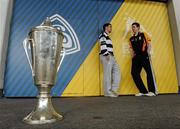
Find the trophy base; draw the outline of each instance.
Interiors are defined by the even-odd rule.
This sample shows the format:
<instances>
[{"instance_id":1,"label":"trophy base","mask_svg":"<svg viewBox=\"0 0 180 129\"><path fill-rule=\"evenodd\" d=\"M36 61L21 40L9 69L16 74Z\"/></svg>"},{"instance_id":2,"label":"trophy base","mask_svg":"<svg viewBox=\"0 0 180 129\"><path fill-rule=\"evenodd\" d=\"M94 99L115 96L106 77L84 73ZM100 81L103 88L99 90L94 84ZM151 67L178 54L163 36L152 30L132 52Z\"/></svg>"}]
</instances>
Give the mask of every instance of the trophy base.
<instances>
[{"instance_id":1,"label":"trophy base","mask_svg":"<svg viewBox=\"0 0 180 129\"><path fill-rule=\"evenodd\" d=\"M42 124L55 123L53 122L59 121L63 119L63 116L59 114L55 113L57 114L51 114L51 118L45 118L44 116L40 115L39 116L35 113L37 112L32 111L28 116L23 119L23 123L24 121L25 123L33 125Z\"/></svg>"},{"instance_id":2,"label":"trophy base","mask_svg":"<svg viewBox=\"0 0 180 129\"><path fill-rule=\"evenodd\" d=\"M51 123L62 120L63 118L63 116L57 113L54 109L51 102L51 97L39 97L38 99L38 103L35 109L36 110L34 110L27 116L23 119L24 122L28 124L44 124Z\"/></svg>"}]
</instances>

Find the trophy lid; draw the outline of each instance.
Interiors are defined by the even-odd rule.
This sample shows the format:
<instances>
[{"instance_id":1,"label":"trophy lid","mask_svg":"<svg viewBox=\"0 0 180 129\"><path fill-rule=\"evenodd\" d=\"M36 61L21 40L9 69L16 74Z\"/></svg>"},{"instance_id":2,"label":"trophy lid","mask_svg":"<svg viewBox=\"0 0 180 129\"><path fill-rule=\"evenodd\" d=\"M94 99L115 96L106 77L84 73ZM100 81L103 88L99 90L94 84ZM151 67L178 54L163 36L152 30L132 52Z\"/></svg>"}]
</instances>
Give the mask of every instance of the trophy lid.
<instances>
[{"instance_id":1,"label":"trophy lid","mask_svg":"<svg viewBox=\"0 0 180 129\"><path fill-rule=\"evenodd\" d=\"M41 26L52 26L52 23L49 17L47 17L44 21Z\"/></svg>"},{"instance_id":2,"label":"trophy lid","mask_svg":"<svg viewBox=\"0 0 180 129\"><path fill-rule=\"evenodd\" d=\"M52 23L49 17L47 17L43 22L42 24L31 29L32 30L28 33L30 34L35 31L50 31L57 32L59 34L63 35L61 31L62 30L56 29L58 28L53 27Z\"/></svg>"}]
</instances>

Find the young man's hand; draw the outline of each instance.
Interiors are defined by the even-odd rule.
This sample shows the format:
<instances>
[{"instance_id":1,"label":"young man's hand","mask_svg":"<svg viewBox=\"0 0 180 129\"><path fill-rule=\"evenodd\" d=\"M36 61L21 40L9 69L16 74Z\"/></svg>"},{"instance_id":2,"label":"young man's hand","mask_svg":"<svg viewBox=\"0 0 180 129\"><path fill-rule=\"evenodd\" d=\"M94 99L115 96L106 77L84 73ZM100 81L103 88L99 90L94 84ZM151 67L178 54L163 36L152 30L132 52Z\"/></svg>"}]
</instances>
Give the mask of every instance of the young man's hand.
<instances>
[{"instance_id":1,"label":"young man's hand","mask_svg":"<svg viewBox=\"0 0 180 129\"><path fill-rule=\"evenodd\" d=\"M130 47L130 53L132 58L134 58L134 57L136 54Z\"/></svg>"},{"instance_id":2,"label":"young man's hand","mask_svg":"<svg viewBox=\"0 0 180 129\"><path fill-rule=\"evenodd\" d=\"M110 59L110 55L108 55L107 57L106 55L106 60L109 61Z\"/></svg>"}]
</instances>

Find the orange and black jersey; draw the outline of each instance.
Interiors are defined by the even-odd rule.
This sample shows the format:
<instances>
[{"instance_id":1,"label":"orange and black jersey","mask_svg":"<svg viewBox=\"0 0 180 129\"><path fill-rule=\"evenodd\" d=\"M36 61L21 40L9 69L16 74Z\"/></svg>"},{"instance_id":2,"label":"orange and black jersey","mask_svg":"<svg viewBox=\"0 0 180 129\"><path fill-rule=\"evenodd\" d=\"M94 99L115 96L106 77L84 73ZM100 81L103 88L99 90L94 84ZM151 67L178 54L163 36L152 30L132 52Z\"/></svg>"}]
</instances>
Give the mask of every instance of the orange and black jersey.
<instances>
[{"instance_id":1,"label":"orange and black jersey","mask_svg":"<svg viewBox=\"0 0 180 129\"><path fill-rule=\"evenodd\" d=\"M130 46L133 51L136 55L142 55L147 54L148 43L149 45L151 41L151 40L147 34L145 33L139 32L137 36L133 35L130 39Z\"/></svg>"}]
</instances>

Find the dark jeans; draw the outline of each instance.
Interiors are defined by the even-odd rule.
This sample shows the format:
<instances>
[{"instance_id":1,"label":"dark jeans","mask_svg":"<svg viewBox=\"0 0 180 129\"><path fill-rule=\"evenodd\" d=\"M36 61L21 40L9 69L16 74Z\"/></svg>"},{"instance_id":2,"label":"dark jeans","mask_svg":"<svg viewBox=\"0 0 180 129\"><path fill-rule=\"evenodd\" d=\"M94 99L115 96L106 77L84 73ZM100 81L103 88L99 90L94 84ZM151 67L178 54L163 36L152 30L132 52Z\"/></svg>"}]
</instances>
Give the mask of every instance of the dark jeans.
<instances>
[{"instance_id":1,"label":"dark jeans","mask_svg":"<svg viewBox=\"0 0 180 129\"><path fill-rule=\"evenodd\" d=\"M150 64L149 57L144 55L136 55L132 60L131 74L136 85L140 92L141 93L147 93L149 92L147 91L155 93L155 86L154 84L152 72ZM147 76L148 91L147 90L144 84L140 75L142 68L144 68L146 72Z\"/></svg>"}]
</instances>

